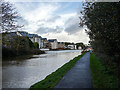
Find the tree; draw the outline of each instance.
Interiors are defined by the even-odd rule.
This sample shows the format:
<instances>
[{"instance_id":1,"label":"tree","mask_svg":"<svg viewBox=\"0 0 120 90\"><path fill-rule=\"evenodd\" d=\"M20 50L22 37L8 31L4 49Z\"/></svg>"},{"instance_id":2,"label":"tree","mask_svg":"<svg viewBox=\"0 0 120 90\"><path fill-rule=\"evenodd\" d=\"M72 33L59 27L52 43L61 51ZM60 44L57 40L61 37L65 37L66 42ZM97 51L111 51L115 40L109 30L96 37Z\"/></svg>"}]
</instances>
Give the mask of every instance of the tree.
<instances>
[{"instance_id":1,"label":"tree","mask_svg":"<svg viewBox=\"0 0 120 90\"><path fill-rule=\"evenodd\" d=\"M76 43L77 47L77 50L79 46L83 49L85 49L85 45L81 42L82 43Z\"/></svg>"},{"instance_id":2,"label":"tree","mask_svg":"<svg viewBox=\"0 0 120 90\"><path fill-rule=\"evenodd\" d=\"M1 20L0 26L2 26L2 28L1 32L8 32L14 30L15 30L22 27L23 26L17 25L17 19L19 18L18 13L14 7L13 6L13 5L8 2L5 2L2 0L0 2L0 6L2 9L1 17L2 15L2 22Z\"/></svg>"},{"instance_id":3,"label":"tree","mask_svg":"<svg viewBox=\"0 0 120 90\"><path fill-rule=\"evenodd\" d=\"M65 46L67 46L72 43L68 42L65 42Z\"/></svg>"},{"instance_id":4,"label":"tree","mask_svg":"<svg viewBox=\"0 0 120 90\"><path fill-rule=\"evenodd\" d=\"M27 54L30 49L31 49L28 38L20 36L14 36L8 35L10 36L3 36L6 37L2 40L4 40L4 43L2 45L2 53L3 57L12 56L20 55L23 54Z\"/></svg>"},{"instance_id":5,"label":"tree","mask_svg":"<svg viewBox=\"0 0 120 90\"><path fill-rule=\"evenodd\" d=\"M70 42L65 42L65 46L72 45L74 45L73 41L72 43Z\"/></svg>"},{"instance_id":6,"label":"tree","mask_svg":"<svg viewBox=\"0 0 120 90\"><path fill-rule=\"evenodd\" d=\"M119 31L120 25L119 26L120 22L119 12L120 8L120 3L118 2L108 2L110 3L93 2L91 3L90 2L84 3L83 7L85 9L80 13L84 16L80 18L80 25L82 26L86 25L89 30L90 31L87 31L88 34L91 40L90 41L92 46L96 52L106 54L104 55L115 56L119 56L120 54L120 45L119 47L120 43L120 37L119 39L120 33L120 29Z\"/></svg>"},{"instance_id":7,"label":"tree","mask_svg":"<svg viewBox=\"0 0 120 90\"><path fill-rule=\"evenodd\" d=\"M30 38L26 36L27 40L28 40L30 49L33 49L34 47L34 46L33 42L29 39Z\"/></svg>"},{"instance_id":8,"label":"tree","mask_svg":"<svg viewBox=\"0 0 120 90\"><path fill-rule=\"evenodd\" d=\"M120 78L120 74L119 76L120 68L120 64L119 66L120 60L119 61L120 57L120 29L120 13L119 15L120 9L120 2L91 2L93 3L88 2L86 4L85 2L83 6L84 10L80 13L84 16L82 17L80 17L80 26L84 26L85 25L90 30L85 32L89 33L88 34L90 38L90 43L93 48L95 53L101 58L100 60L102 61L104 65L110 69L111 69L112 73L113 73L118 76L119 80Z\"/></svg>"},{"instance_id":9,"label":"tree","mask_svg":"<svg viewBox=\"0 0 120 90\"><path fill-rule=\"evenodd\" d=\"M39 44L36 42L32 43L34 44L34 48L38 49L39 48Z\"/></svg>"}]
</instances>

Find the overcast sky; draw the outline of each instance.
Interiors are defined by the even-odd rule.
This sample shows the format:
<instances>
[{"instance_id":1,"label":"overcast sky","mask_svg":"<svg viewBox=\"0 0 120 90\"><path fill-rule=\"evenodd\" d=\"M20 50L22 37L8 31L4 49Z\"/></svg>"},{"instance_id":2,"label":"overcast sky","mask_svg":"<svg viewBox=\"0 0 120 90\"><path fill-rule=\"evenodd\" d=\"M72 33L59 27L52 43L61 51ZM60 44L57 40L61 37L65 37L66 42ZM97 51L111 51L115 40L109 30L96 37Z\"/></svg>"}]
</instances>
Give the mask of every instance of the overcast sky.
<instances>
[{"instance_id":1,"label":"overcast sky","mask_svg":"<svg viewBox=\"0 0 120 90\"><path fill-rule=\"evenodd\" d=\"M22 17L20 21L21 24L24 24L24 28L21 29L30 33L33 33L38 34L44 38L52 39L56 39L61 42L63 41L72 42L76 42L74 43L81 42L82 42L86 44L88 43L89 39L88 35L85 32L85 28L79 27L79 22L80 10L82 10L82 3L80 2L46 2L14 2L14 4L20 16Z\"/></svg>"}]
</instances>

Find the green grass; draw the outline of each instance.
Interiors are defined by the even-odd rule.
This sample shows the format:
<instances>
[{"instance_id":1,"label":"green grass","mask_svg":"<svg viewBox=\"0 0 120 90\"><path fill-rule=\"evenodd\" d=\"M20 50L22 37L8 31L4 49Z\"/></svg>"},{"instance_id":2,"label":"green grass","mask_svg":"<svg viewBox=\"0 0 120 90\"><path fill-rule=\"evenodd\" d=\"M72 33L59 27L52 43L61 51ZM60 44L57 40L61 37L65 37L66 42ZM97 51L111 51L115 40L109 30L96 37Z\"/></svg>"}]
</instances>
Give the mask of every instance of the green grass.
<instances>
[{"instance_id":1,"label":"green grass","mask_svg":"<svg viewBox=\"0 0 120 90\"><path fill-rule=\"evenodd\" d=\"M92 74L93 83L93 87L96 88L118 88L118 80L117 76L114 75L110 73L109 69L107 69L107 67L101 63L99 58L97 57L92 53L91 52L90 59L90 66Z\"/></svg>"},{"instance_id":2,"label":"green grass","mask_svg":"<svg viewBox=\"0 0 120 90\"><path fill-rule=\"evenodd\" d=\"M86 52L84 53L83 54L76 57L72 60L71 60L67 63L65 64L54 72L46 77L45 79L31 86L30 89L39 88L53 88L59 81L66 73L68 71L72 68L75 64Z\"/></svg>"}]
</instances>

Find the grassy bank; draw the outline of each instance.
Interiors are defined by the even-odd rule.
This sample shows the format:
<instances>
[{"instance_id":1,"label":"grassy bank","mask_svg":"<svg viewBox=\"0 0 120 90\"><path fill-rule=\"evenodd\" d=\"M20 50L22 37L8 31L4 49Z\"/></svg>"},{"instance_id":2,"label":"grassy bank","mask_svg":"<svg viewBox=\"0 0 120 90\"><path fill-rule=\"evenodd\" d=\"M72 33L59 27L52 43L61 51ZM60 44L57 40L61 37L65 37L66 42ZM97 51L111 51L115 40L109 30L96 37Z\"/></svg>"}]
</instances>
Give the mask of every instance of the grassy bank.
<instances>
[{"instance_id":1,"label":"grassy bank","mask_svg":"<svg viewBox=\"0 0 120 90\"><path fill-rule=\"evenodd\" d=\"M90 66L92 74L93 84L94 88L118 88L118 80L117 76L113 75L109 69L107 69L107 67L101 63L100 59L97 57L92 53L91 52L90 59Z\"/></svg>"},{"instance_id":2,"label":"grassy bank","mask_svg":"<svg viewBox=\"0 0 120 90\"><path fill-rule=\"evenodd\" d=\"M72 68L75 64L86 52L83 53L83 54L76 57L72 60L71 60L67 63L62 66L62 67L56 70L56 71L49 75L43 80L31 86L30 89L34 90L32 89L37 88L53 88L65 74L66 72Z\"/></svg>"}]
</instances>

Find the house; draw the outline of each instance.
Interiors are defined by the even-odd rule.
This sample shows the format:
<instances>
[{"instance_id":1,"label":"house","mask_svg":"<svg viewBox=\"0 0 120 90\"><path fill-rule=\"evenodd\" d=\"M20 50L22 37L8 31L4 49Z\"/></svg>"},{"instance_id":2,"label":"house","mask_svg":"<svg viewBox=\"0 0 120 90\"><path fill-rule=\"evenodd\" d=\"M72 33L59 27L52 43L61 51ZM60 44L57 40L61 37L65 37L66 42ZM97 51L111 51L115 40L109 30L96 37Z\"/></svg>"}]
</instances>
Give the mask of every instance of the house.
<instances>
[{"instance_id":1,"label":"house","mask_svg":"<svg viewBox=\"0 0 120 90\"><path fill-rule=\"evenodd\" d=\"M42 38L43 42L43 48L49 48L50 46L50 44L48 40L46 39L48 38Z\"/></svg>"},{"instance_id":2,"label":"house","mask_svg":"<svg viewBox=\"0 0 120 90\"><path fill-rule=\"evenodd\" d=\"M36 40L33 42L37 42L39 44L39 48L41 48L41 43L42 45L41 38L43 37L36 35L38 34L33 34L33 38Z\"/></svg>"},{"instance_id":3,"label":"house","mask_svg":"<svg viewBox=\"0 0 120 90\"><path fill-rule=\"evenodd\" d=\"M64 49L65 47L65 43L63 42L58 42L58 49Z\"/></svg>"},{"instance_id":4,"label":"house","mask_svg":"<svg viewBox=\"0 0 120 90\"><path fill-rule=\"evenodd\" d=\"M29 39L34 43L35 42L37 42L39 44L39 48L42 48L43 44L42 37L37 35L38 34L28 34Z\"/></svg>"},{"instance_id":5,"label":"house","mask_svg":"<svg viewBox=\"0 0 120 90\"><path fill-rule=\"evenodd\" d=\"M28 32L22 31L17 31L17 35L21 36L25 36L23 37L27 36L33 43L36 42L39 44L39 48L41 48L42 44L41 46L42 43L41 37L42 38L43 37L36 35L38 34L29 34Z\"/></svg>"},{"instance_id":6,"label":"house","mask_svg":"<svg viewBox=\"0 0 120 90\"><path fill-rule=\"evenodd\" d=\"M40 47L43 48L44 48L44 38L41 38L41 43Z\"/></svg>"},{"instance_id":7,"label":"house","mask_svg":"<svg viewBox=\"0 0 120 90\"><path fill-rule=\"evenodd\" d=\"M57 49L58 47L57 39L51 39L47 40L49 41L51 47L49 48L53 49Z\"/></svg>"}]
</instances>

